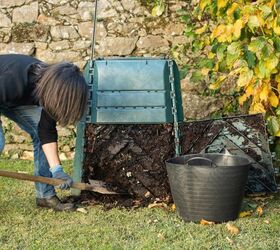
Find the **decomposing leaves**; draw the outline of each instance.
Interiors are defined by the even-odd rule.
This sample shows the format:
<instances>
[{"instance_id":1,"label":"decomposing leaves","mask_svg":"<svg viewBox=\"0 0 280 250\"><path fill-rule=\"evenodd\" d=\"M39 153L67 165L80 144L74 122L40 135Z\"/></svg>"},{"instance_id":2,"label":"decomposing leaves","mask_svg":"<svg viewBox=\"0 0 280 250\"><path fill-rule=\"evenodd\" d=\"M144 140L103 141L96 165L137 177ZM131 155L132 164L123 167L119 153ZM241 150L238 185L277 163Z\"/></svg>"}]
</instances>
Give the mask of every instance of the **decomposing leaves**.
<instances>
[{"instance_id":1,"label":"decomposing leaves","mask_svg":"<svg viewBox=\"0 0 280 250\"><path fill-rule=\"evenodd\" d=\"M263 214L263 208L260 206L258 206L256 210L257 213L260 218Z\"/></svg>"},{"instance_id":2,"label":"decomposing leaves","mask_svg":"<svg viewBox=\"0 0 280 250\"><path fill-rule=\"evenodd\" d=\"M160 202L161 203L154 202L156 203L149 204L148 207L149 209L154 208L161 208L168 209L168 205L166 203Z\"/></svg>"},{"instance_id":3,"label":"decomposing leaves","mask_svg":"<svg viewBox=\"0 0 280 250\"><path fill-rule=\"evenodd\" d=\"M200 225L214 225L215 223L216 222L210 221L208 221L203 219L200 221Z\"/></svg>"},{"instance_id":4,"label":"decomposing leaves","mask_svg":"<svg viewBox=\"0 0 280 250\"><path fill-rule=\"evenodd\" d=\"M243 211L239 213L239 218L242 218L247 217L252 215L253 211L251 210L249 211Z\"/></svg>"},{"instance_id":5,"label":"decomposing leaves","mask_svg":"<svg viewBox=\"0 0 280 250\"><path fill-rule=\"evenodd\" d=\"M234 243L234 241L227 236L226 239L232 246Z\"/></svg>"},{"instance_id":6,"label":"decomposing leaves","mask_svg":"<svg viewBox=\"0 0 280 250\"><path fill-rule=\"evenodd\" d=\"M240 230L234 225L231 223L227 223L226 226L227 230L232 234L235 235L239 234Z\"/></svg>"},{"instance_id":7,"label":"decomposing leaves","mask_svg":"<svg viewBox=\"0 0 280 250\"><path fill-rule=\"evenodd\" d=\"M77 208L76 211L84 214L87 214L88 212L85 208L79 207L81 208Z\"/></svg>"},{"instance_id":8,"label":"decomposing leaves","mask_svg":"<svg viewBox=\"0 0 280 250\"><path fill-rule=\"evenodd\" d=\"M174 212L176 211L176 206L177 205L173 204L171 206L171 211Z\"/></svg>"}]
</instances>

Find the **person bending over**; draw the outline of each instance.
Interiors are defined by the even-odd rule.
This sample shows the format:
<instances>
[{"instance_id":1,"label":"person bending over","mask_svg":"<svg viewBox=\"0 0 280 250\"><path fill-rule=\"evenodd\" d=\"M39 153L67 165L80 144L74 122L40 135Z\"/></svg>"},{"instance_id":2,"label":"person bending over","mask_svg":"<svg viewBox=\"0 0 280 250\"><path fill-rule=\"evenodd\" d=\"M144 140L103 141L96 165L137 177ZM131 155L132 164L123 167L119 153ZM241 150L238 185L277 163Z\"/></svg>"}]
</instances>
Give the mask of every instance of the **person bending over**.
<instances>
[{"instance_id":1,"label":"person bending over","mask_svg":"<svg viewBox=\"0 0 280 250\"><path fill-rule=\"evenodd\" d=\"M16 54L9 54L5 55L0 55L0 153L2 152L5 144L4 134L1 121L1 115L13 120L20 128L24 130L31 136L34 149L34 172L36 176L51 177L65 180L65 182L59 186L62 189L69 189L73 182L70 176L64 172L58 154L58 150L57 141L58 137L56 127L57 123L63 126L76 123L83 115L85 111L88 97L88 88L85 80L81 72L78 67L71 63L64 62L55 64L47 64L35 58L29 56ZM57 211L73 210L75 206L71 203L62 203L57 196L54 187L47 184L35 183L36 193L36 205L39 207L51 208Z\"/></svg>"}]
</instances>

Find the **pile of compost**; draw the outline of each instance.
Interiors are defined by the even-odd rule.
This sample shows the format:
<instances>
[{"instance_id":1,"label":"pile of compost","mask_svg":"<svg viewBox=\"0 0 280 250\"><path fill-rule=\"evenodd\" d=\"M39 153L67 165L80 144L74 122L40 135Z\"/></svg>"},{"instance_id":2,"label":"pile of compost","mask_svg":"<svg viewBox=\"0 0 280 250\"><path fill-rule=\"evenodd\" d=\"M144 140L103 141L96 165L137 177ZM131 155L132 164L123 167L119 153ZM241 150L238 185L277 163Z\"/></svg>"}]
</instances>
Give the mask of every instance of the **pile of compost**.
<instances>
[{"instance_id":1,"label":"pile of compost","mask_svg":"<svg viewBox=\"0 0 280 250\"><path fill-rule=\"evenodd\" d=\"M127 195L100 195L93 193L82 193L83 199L92 200L109 206L124 206L128 207L139 206L144 206L155 202L168 204L172 202L172 198L166 170L165 161L175 156L174 133L172 124L150 125L101 125L87 124L85 131L84 166L83 180L87 182L91 179L101 180L106 182L112 190L125 192ZM233 154L246 156L255 163L251 165L247 187L247 193L262 192L273 192L276 186L270 159L270 153L268 148L266 132L262 116L253 116L239 117L183 123L179 124L180 134L181 155L205 152L218 152L225 146Z\"/></svg>"},{"instance_id":2,"label":"pile of compost","mask_svg":"<svg viewBox=\"0 0 280 250\"><path fill-rule=\"evenodd\" d=\"M127 195L106 195L86 194L103 203L128 206L143 206L155 201L168 203L171 202L171 194L165 164L166 160L173 157L175 153L174 144L173 129L172 125L100 125L88 124L86 128L85 137L85 145L84 174L83 178L85 182L89 179L96 179L104 181L113 187L117 187L118 190L127 192Z\"/></svg>"}]
</instances>

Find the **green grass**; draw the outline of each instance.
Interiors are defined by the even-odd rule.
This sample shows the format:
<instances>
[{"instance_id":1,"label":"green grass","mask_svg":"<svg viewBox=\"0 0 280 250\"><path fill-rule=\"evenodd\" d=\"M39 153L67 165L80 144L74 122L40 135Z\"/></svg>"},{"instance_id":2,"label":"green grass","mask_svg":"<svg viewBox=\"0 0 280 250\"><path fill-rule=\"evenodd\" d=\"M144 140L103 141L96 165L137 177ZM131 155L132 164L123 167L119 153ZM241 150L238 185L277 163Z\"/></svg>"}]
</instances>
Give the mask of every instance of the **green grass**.
<instances>
[{"instance_id":1,"label":"green grass","mask_svg":"<svg viewBox=\"0 0 280 250\"><path fill-rule=\"evenodd\" d=\"M259 218L255 213L249 217L239 219L233 223L240 229L240 234L234 235L227 231L225 224L220 224L212 226L204 226L192 223L185 223L174 213L159 209L150 209L146 208L133 210L115 209L104 211L101 206L86 207L89 213L85 214L78 212L54 212L50 210L39 209L35 208L34 189L34 183L0 177L0 249L102 249L247 249L280 249L280 197L268 201L264 208L264 214ZM0 160L0 168L15 171L24 171L32 173L32 163L23 161ZM59 195L70 195L67 191ZM69 162L66 169L70 170Z\"/></svg>"}]
</instances>

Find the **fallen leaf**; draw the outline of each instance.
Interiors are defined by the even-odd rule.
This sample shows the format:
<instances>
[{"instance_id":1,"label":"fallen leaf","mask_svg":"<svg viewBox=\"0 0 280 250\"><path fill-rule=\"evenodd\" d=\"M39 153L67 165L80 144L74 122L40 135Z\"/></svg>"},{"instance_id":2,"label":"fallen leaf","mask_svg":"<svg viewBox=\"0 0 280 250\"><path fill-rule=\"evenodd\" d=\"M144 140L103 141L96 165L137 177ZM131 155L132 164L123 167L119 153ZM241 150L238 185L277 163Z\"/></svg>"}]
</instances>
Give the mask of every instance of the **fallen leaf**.
<instances>
[{"instance_id":1,"label":"fallen leaf","mask_svg":"<svg viewBox=\"0 0 280 250\"><path fill-rule=\"evenodd\" d=\"M163 234L159 233L157 236L160 240L164 240L165 238Z\"/></svg>"},{"instance_id":2,"label":"fallen leaf","mask_svg":"<svg viewBox=\"0 0 280 250\"><path fill-rule=\"evenodd\" d=\"M77 208L76 211L79 212L84 213L82 214L86 214L89 212L84 208Z\"/></svg>"},{"instance_id":3,"label":"fallen leaf","mask_svg":"<svg viewBox=\"0 0 280 250\"><path fill-rule=\"evenodd\" d=\"M251 216L253 211L251 210L249 211L243 211L239 213L239 218L243 218L249 216Z\"/></svg>"},{"instance_id":4,"label":"fallen leaf","mask_svg":"<svg viewBox=\"0 0 280 250\"><path fill-rule=\"evenodd\" d=\"M236 235L239 234L240 231L237 227L230 223L227 223L226 226L227 230L232 234Z\"/></svg>"},{"instance_id":5,"label":"fallen leaf","mask_svg":"<svg viewBox=\"0 0 280 250\"><path fill-rule=\"evenodd\" d=\"M166 203L152 203L154 204L150 204L149 203L148 208L152 209L150 208L157 208L155 207L160 208L166 208L167 210L168 207Z\"/></svg>"},{"instance_id":6,"label":"fallen leaf","mask_svg":"<svg viewBox=\"0 0 280 250\"><path fill-rule=\"evenodd\" d=\"M200 221L200 225L214 225L215 223L216 222L208 221L203 219Z\"/></svg>"},{"instance_id":7,"label":"fallen leaf","mask_svg":"<svg viewBox=\"0 0 280 250\"><path fill-rule=\"evenodd\" d=\"M234 243L234 241L227 236L226 239L232 246Z\"/></svg>"},{"instance_id":8,"label":"fallen leaf","mask_svg":"<svg viewBox=\"0 0 280 250\"><path fill-rule=\"evenodd\" d=\"M258 206L256 210L257 213L260 218L263 214L263 208L260 206Z\"/></svg>"},{"instance_id":9,"label":"fallen leaf","mask_svg":"<svg viewBox=\"0 0 280 250\"><path fill-rule=\"evenodd\" d=\"M175 212L176 210L176 205L174 204L172 204L171 209L172 212Z\"/></svg>"}]
</instances>

